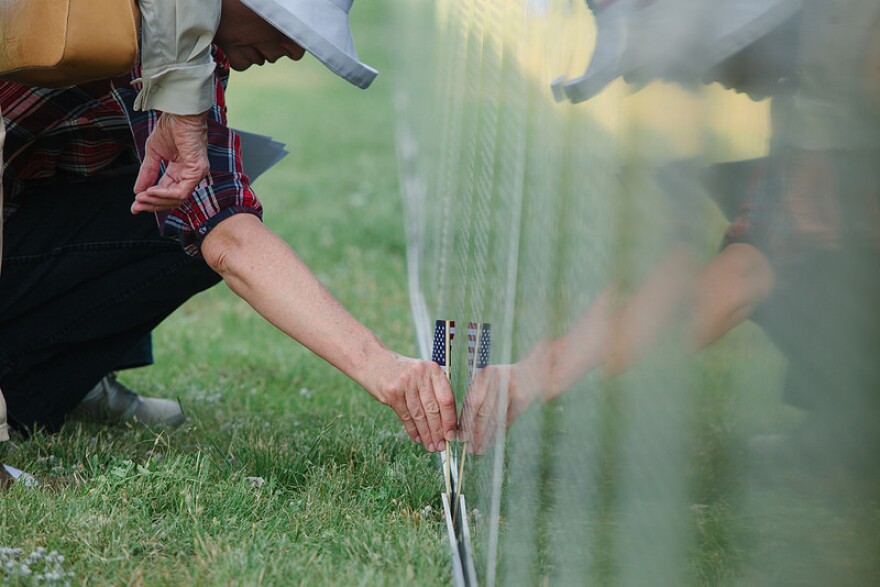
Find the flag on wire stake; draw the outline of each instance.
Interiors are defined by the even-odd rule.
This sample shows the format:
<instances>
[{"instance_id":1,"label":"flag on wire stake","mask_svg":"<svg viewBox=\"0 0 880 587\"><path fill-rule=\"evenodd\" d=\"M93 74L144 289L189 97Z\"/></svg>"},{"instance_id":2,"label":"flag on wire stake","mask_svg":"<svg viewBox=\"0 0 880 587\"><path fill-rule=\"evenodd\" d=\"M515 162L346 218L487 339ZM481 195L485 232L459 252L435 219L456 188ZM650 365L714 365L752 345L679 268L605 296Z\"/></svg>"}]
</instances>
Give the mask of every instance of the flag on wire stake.
<instances>
[{"instance_id":1,"label":"flag on wire stake","mask_svg":"<svg viewBox=\"0 0 880 587\"><path fill-rule=\"evenodd\" d=\"M468 358L469 384L472 384L477 374L488 365L491 346L491 323L484 323L468 322ZM463 474L468 442L463 442L456 485L455 499L453 501L453 514L458 503L463 483Z\"/></svg>"},{"instance_id":2,"label":"flag on wire stake","mask_svg":"<svg viewBox=\"0 0 880 587\"><path fill-rule=\"evenodd\" d=\"M436 320L435 325L433 344L432 360L438 364L443 372L449 379L449 358L451 345L455 334L455 320Z\"/></svg>"},{"instance_id":3,"label":"flag on wire stake","mask_svg":"<svg viewBox=\"0 0 880 587\"><path fill-rule=\"evenodd\" d=\"M472 382L475 376L475 364L477 341L479 324L475 322L469 322L467 332L467 340L468 356L467 360L469 379Z\"/></svg>"},{"instance_id":4,"label":"flag on wire stake","mask_svg":"<svg viewBox=\"0 0 880 587\"><path fill-rule=\"evenodd\" d=\"M455 320L436 320L433 343L432 360L440 366L442 371L449 380L451 376L451 347L455 332ZM451 482L451 471L449 443L447 441L445 452L444 475L447 495L452 495Z\"/></svg>"},{"instance_id":5,"label":"flag on wire stake","mask_svg":"<svg viewBox=\"0 0 880 587\"><path fill-rule=\"evenodd\" d=\"M491 345L491 323L481 323L469 322L468 331L468 358L469 378L472 383L476 374L489 364L489 356Z\"/></svg>"}]
</instances>

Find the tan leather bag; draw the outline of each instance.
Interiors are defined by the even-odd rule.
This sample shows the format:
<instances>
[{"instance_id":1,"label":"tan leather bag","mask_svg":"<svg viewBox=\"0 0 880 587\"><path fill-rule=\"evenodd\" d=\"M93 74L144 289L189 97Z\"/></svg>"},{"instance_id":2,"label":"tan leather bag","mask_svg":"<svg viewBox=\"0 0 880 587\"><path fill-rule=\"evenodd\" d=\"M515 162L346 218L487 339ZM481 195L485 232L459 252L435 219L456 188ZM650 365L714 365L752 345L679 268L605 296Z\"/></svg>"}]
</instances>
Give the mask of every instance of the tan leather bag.
<instances>
[{"instance_id":1,"label":"tan leather bag","mask_svg":"<svg viewBox=\"0 0 880 587\"><path fill-rule=\"evenodd\" d=\"M66 87L93 80L123 75L134 66L138 51L138 28L140 16L136 0L0 0L0 79L41 87Z\"/></svg>"}]
</instances>

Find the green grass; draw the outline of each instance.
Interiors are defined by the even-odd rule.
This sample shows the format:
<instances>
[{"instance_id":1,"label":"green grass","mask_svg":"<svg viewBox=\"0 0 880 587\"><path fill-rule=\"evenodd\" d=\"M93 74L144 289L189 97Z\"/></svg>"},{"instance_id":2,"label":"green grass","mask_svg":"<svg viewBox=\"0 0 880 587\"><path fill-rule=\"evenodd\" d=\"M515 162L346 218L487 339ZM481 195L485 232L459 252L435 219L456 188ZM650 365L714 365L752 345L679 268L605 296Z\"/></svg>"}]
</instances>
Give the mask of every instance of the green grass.
<instances>
[{"instance_id":1,"label":"green grass","mask_svg":"<svg viewBox=\"0 0 880 587\"><path fill-rule=\"evenodd\" d=\"M41 547L64 555L63 569L74 584L391 585L448 583L448 548L439 511L441 482L434 458L407 440L395 416L352 382L268 325L222 284L186 304L154 332L155 366L123 373L120 379L144 395L179 398L191 421L179 429L159 434L140 429L67 425L60 434L15 440L0 447L0 459L48 480L41 489L14 487L0 495L0 547L21 549L23 558ZM287 141L290 155L254 185L265 207L265 222L285 238L350 310L398 351L416 352L405 279L405 243L394 153L389 74L383 44L383 7L363 2L352 12L360 56L383 72L368 92L355 89L325 71L314 59L277 64L231 76L228 98L230 125ZM36 579L3 570L0 553L0 582L36 584Z\"/></svg>"},{"instance_id":2,"label":"green grass","mask_svg":"<svg viewBox=\"0 0 880 587\"><path fill-rule=\"evenodd\" d=\"M46 482L38 489L15 486L0 494L0 582L25 585L40 583L34 574L52 571L51 550L63 555L61 582L95 585L402 585L446 585L450 576L448 546L440 513L441 478L434 459L407 440L396 417L348 379L272 328L222 285L187 303L154 333L156 366L123 373L121 379L142 394L180 399L190 421L181 428L160 434L139 428L69 425L59 434L0 444L0 459L33 473ZM876 583L879 512L875 493L862 504L846 486L830 506L822 500L823 491L799 480L779 486L751 483L742 441L752 435L795 428L799 416L778 402L782 373L779 358L755 327L747 325L700 355L691 374L696 380L692 410L683 416L689 444L679 462L689 507L673 511L665 501L647 499L648 491L627 497L620 489L651 476L651 471L625 471L620 438L638 398L623 383L568 396L542 412L523 415L514 431L541 417L549 427L534 441L514 433L508 454L533 451L534 492L510 469L505 481L500 574L502 584L552 584L581 564L565 566L566 556L589 560L587 580L603 585L623 584L623 546L645 528L658 544L670 531L669 518L686 537L682 585L819 585ZM405 241L394 151L389 62L385 53L387 3L358 2L353 17L360 55L383 72L367 93L345 85L308 57L301 63L280 63L232 76L228 98L230 125L287 141L290 155L255 184L265 208L265 222L289 242L344 305L399 352L416 353L405 274ZM560 256L549 270L553 295L567 296L565 269L583 258L576 224L584 213L558 206ZM574 515L556 500L567 483L597 466L598 482L586 488L590 501L576 504ZM561 415L566 405L575 414L593 414L577 407L599 407L599 432ZM485 573L486 523L472 522L479 572ZM466 486L469 505L488 513L486 483ZM623 238L613 252L624 266L637 267L634 245ZM576 444L570 452L560 440L594 440L602 453L594 460ZM536 515L534 525L523 529L522 552L506 546L520 538L516 524L523 512ZM472 477L486 476L491 460L468 459ZM508 236L503 223L488 234L496 252ZM517 556L528 562L529 575L505 575ZM663 463L663 453L645 441L634 449ZM5 562L24 561L34 553L30 577ZM487 283L500 280L507 265L489 266ZM534 240L524 244L545 244L540 224L533 224ZM576 304L576 299L557 299L560 311ZM523 315L535 300L522 293ZM497 299L487 287L485 307ZM714 244L719 227L706 229ZM536 215L548 202L534 201Z\"/></svg>"}]
</instances>

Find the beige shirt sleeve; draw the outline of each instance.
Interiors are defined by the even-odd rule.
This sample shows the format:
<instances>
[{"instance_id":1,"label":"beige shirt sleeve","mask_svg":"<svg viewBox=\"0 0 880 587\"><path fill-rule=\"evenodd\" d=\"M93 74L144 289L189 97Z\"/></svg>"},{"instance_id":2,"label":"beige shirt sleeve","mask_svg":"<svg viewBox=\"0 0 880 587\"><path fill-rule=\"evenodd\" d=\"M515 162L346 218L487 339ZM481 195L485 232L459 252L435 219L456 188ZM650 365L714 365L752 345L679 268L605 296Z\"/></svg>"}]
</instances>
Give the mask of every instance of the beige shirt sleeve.
<instances>
[{"instance_id":1,"label":"beige shirt sleeve","mask_svg":"<svg viewBox=\"0 0 880 587\"><path fill-rule=\"evenodd\" d=\"M221 8L221 0L139 0L142 23L142 89L137 98L134 107L138 110L154 109L175 114L186 115L198 114L209 109L213 100L213 75L215 64L211 55L211 43L219 23Z\"/></svg>"}]
</instances>

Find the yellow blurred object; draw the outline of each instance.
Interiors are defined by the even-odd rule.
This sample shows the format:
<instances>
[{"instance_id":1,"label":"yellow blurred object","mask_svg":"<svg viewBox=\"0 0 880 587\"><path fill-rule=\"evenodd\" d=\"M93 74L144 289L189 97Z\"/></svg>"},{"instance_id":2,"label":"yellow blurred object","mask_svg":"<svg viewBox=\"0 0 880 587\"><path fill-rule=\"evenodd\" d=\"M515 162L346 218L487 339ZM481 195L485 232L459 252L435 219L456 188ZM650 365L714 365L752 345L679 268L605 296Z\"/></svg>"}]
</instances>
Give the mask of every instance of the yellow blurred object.
<instances>
[{"instance_id":1,"label":"yellow blurred object","mask_svg":"<svg viewBox=\"0 0 880 587\"><path fill-rule=\"evenodd\" d=\"M672 84L656 82L638 90L618 80L591 101L577 105L559 104L559 109L571 109L572 116L588 116L613 134L637 140L649 136L662 137L665 144L664 154L670 158L700 157L709 163L754 158L767 155L770 131L769 100L755 102L745 95L727 90L716 84L691 91ZM560 76L582 71L588 66L595 45L596 29L592 14L582 2L556 4L536 2L525 4L511 0L500 0L494 4L493 18L476 18L473 7L444 1L437 4L437 18L448 34L459 34L481 43L484 51L492 51L499 61L508 62L512 59L524 78L531 80L542 88L548 102L554 101L549 84ZM515 47L512 54L499 55L502 47ZM511 38L522 30L523 22L527 28L523 38Z\"/></svg>"},{"instance_id":2,"label":"yellow blurred object","mask_svg":"<svg viewBox=\"0 0 880 587\"><path fill-rule=\"evenodd\" d=\"M108 78L126 73L134 64L138 54L138 31L140 15L137 3L133 0L8 0L0 4L0 79L41 87L66 87L92 80Z\"/></svg>"}]
</instances>

